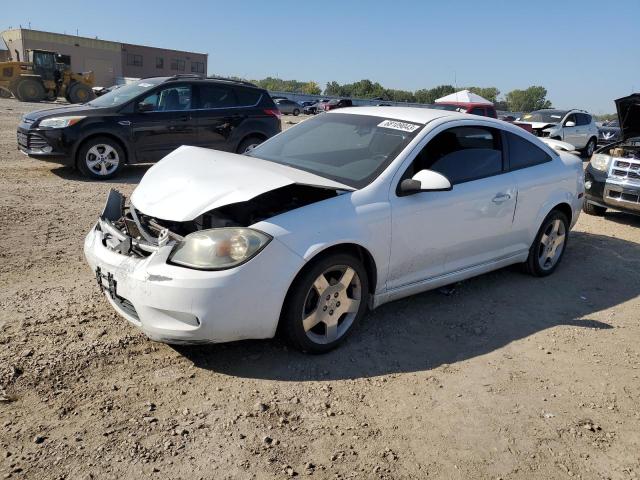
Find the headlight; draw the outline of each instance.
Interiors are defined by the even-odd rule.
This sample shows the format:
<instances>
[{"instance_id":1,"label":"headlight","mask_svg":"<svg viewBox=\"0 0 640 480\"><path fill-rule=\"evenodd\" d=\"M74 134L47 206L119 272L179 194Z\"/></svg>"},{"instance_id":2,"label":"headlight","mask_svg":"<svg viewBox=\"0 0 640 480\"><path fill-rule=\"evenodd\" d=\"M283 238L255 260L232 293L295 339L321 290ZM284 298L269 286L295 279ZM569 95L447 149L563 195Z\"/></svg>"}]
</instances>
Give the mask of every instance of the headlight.
<instances>
[{"instance_id":1,"label":"headlight","mask_svg":"<svg viewBox=\"0 0 640 480\"><path fill-rule=\"evenodd\" d=\"M246 262L257 254L268 244L272 237L259 231L247 228L215 228L191 233L175 246L169 258L169 262L191 268L206 270L216 270L232 268Z\"/></svg>"},{"instance_id":2,"label":"headlight","mask_svg":"<svg viewBox=\"0 0 640 480\"><path fill-rule=\"evenodd\" d=\"M63 117L54 117L45 119L39 122L39 127L58 128L64 128L73 125L77 123L87 117L83 116L67 116Z\"/></svg>"},{"instance_id":3,"label":"headlight","mask_svg":"<svg viewBox=\"0 0 640 480\"><path fill-rule=\"evenodd\" d=\"M594 154L591 158L590 163L593 168L597 170L606 172L608 170L611 159L610 155L600 154Z\"/></svg>"}]
</instances>

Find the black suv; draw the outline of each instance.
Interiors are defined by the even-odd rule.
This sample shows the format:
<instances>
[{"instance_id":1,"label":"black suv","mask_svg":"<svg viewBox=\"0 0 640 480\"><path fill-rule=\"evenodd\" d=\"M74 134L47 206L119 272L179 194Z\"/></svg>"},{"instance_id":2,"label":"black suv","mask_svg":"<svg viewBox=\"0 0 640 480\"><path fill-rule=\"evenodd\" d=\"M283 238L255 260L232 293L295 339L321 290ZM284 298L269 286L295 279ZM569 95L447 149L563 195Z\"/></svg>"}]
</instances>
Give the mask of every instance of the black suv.
<instances>
[{"instance_id":1,"label":"black suv","mask_svg":"<svg viewBox=\"0 0 640 480\"><path fill-rule=\"evenodd\" d=\"M37 111L24 115L17 129L18 149L32 157L59 162L77 167L85 176L96 179L106 179L114 177L126 163L156 162L181 145L192 145L239 153L243 153L281 131L280 113L267 91L247 82L192 75L178 75L173 77L157 77L144 79L114 90L86 104Z\"/></svg>"}]
</instances>

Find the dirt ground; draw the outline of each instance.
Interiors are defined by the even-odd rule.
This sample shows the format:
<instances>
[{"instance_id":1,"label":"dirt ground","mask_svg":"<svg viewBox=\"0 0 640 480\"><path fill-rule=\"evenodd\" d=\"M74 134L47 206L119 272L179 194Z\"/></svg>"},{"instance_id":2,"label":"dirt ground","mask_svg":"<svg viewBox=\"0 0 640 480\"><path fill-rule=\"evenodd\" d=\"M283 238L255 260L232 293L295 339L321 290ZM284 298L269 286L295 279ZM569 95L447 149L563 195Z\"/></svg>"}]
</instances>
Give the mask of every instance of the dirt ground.
<instances>
[{"instance_id":1,"label":"dirt ground","mask_svg":"<svg viewBox=\"0 0 640 480\"><path fill-rule=\"evenodd\" d=\"M452 295L431 292L388 304L369 314L345 346L325 356L307 356L291 350L278 340L178 348L151 342L112 310L83 259L82 242L113 186L129 195L148 167L128 167L120 179L103 183L86 181L70 168L27 158L16 150L15 128L21 114L43 106L0 99L0 476L15 479L127 479L131 478L232 479L306 477L318 478L453 479L637 479L640 475L640 218L612 212L603 218L580 216L560 269L548 279L533 279L510 267L457 285Z\"/></svg>"}]
</instances>

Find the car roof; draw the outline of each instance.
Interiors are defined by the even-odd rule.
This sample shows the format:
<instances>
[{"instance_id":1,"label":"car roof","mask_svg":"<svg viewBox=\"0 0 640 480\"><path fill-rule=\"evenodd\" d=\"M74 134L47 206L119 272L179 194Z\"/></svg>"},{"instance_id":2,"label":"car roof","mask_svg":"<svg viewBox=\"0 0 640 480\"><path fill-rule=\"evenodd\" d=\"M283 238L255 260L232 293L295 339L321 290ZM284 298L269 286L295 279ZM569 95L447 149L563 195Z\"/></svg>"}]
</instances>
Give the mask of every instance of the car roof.
<instances>
[{"instance_id":1,"label":"car roof","mask_svg":"<svg viewBox=\"0 0 640 480\"><path fill-rule=\"evenodd\" d=\"M383 118L389 118L424 124L436 119L444 117L449 117L469 120L470 115L447 110L440 110L416 107L404 107L386 106L382 107L376 106L361 106L359 107L348 107L329 112L329 114L336 113L340 113L364 115L375 116ZM489 117L480 117L486 119Z\"/></svg>"}]
</instances>

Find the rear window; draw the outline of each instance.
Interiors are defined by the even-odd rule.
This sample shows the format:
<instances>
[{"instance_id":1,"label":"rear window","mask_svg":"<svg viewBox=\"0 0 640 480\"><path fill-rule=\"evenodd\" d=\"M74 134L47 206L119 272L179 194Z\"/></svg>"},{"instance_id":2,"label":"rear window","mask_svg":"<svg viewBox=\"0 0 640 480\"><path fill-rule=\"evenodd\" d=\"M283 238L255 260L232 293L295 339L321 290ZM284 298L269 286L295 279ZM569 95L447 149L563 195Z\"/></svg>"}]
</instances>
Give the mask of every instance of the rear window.
<instances>
[{"instance_id":1,"label":"rear window","mask_svg":"<svg viewBox=\"0 0 640 480\"><path fill-rule=\"evenodd\" d=\"M552 160L552 157L546 152L531 142L519 136L505 131L508 140L509 150L510 170L516 170L533 166L548 162Z\"/></svg>"},{"instance_id":2,"label":"rear window","mask_svg":"<svg viewBox=\"0 0 640 480\"><path fill-rule=\"evenodd\" d=\"M219 108L234 107L238 105L238 102L233 88L224 85L210 84L199 84L199 108L209 109L212 108Z\"/></svg>"}]
</instances>

